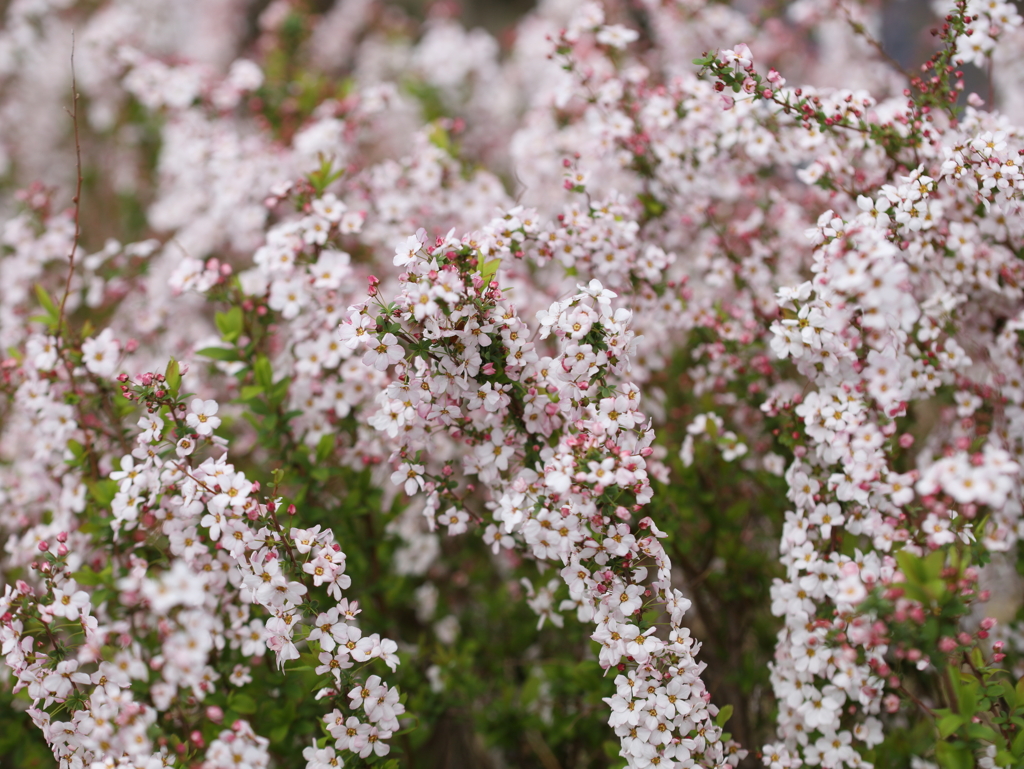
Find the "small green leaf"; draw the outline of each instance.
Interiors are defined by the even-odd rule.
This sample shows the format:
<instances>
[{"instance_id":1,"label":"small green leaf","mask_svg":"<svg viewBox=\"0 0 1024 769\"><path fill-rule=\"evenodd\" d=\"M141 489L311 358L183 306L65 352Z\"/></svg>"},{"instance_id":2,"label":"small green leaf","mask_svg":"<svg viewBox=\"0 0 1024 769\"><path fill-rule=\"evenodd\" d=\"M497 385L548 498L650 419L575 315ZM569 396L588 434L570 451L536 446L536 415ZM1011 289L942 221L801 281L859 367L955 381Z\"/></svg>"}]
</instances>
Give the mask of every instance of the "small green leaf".
<instances>
[{"instance_id":1,"label":"small green leaf","mask_svg":"<svg viewBox=\"0 0 1024 769\"><path fill-rule=\"evenodd\" d=\"M943 550L935 550L923 559L921 562L924 572L925 579L930 580L934 580L939 578L945 566L946 555Z\"/></svg>"},{"instance_id":2,"label":"small green leaf","mask_svg":"<svg viewBox=\"0 0 1024 769\"><path fill-rule=\"evenodd\" d=\"M180 389L181 379L180 367L178 362L172 357L167 365L164 374L168 390L172 397L176 397Z\"/></svg>"},{"instance_id":3,"label":"small green leaf","mask_svg":"<svg viewBox=\"0 0 1024 769\"><path fill-rule=\"evenodd\" d=\"M270 731L268 738L273 743L281 743L287 738L291 730L291 723L287 723L279 726Z\"/></svg>"},{"instance_id":4,"label":"small green leaf","mask_svg":"<svg viewBox=\"0 0 1024 769\"><path fill-rule=\"evenodd\" d=\"M328 434L321 437L318 443L316 451L316 460L317 464L323 464L334 450L335 442L334 434Z\"/></svg>"},{"instance_id":5,"label":"small green leaf","mask_svg":"<svg viewBox=\"0 0 1024 769\"><path fill-rule=\"evenodd\" d=\"M289 379L283 379L268 389L268 395L271 403L276 406L282 403L287 397L290 384ZM286 420L302 414L304 412L298 411L285 416Z\"/></svg>"},{"instance_id":6,"label":"small green leaf","mask_svg":"<svg viewBox=\"0 0 1024 769\"><path fill-rule=\"evenodd\" d=\"M225 341L233 343L241 336L244 326L244 319L241 307L236 306L224 313L218 312L215 316L215 320L217 327Z\"/></svg>"},{"instance_id":7,"label":"small green leaf","mask_svg":"<svg viewBox=\"0 0 1024 769\"><path fill-rule=\"evenodd\" d=\"M489 283L495 276L501 264L501 259L497 258L488 261L484 263L480 270L483 280L485 285Z\"/></svg>"},{"instance_id":8,"label":"small green leaf","mask_svg":"<svg viewBox=\"0 0 1024 769\"><path fill-rule=\"evenodd\" d=\"M1024 729L1017 732L1017 734L1013 740L1011 747L1011 751L1015 757L1020 758L1024 757Z\"/></svg>"},{"instance_id":9,"label":"small green leaf","mask_svg":"<svg viewBox=\"0 0 1024 769\"><path fill-rule=\"evenodd\" d=\"M243 401L249 401L262 395L265 391L263 387L259 385L246 385L241 388L240 395L240 399Z\"/></svg>"},{"instance_id":10,"label":"small green leaf","mask_svg":"<svg viewBox=\"0 0 1024 769\"><path fill-rule=\"evenodd\" d=\"M335 181L343 176L345 170L333 171L333 158L321 156L320 160L321 164L319 169L311 173L307 177L317 196L321 196L328 186Z\"/></svg>"},{"instance_id":11,"label":"small green leaf","mask_svg":"<svg viewBox=\"0 0 1024 769\"><path fill-rule=\"evenodd\" d=\"M637 197L644 207L646 213L652 219L660 217L666 210L666 205L652 195L645 193L640 193Z\"/></svg>"},{"instance_id":12,"label":"small green leaf","mask_svg":"<svg viewBox=\"0 0 1024 769\"><path fill-rule=\"evenodd\" d=\"M232 348L208 347L197 351L197 354L214 360L226 362L236 362L241 360L241 356L237 350Z\"/></svg>"},{"instance_id":13,"label":"small green leaf","mask_svg":"<svg viewBox=\"0 0 1024 769\"><path fill-rule=\"evenodd\" d=\"M900 550L895 556L901 571L905 576L908 583L919 586L928 580L921 558L906 550Z\"/></svg>"},{"instance_id":14,"label":"small green leaf","mask_svg":"<svg viewBox=\"0 0 1024 769\"><path fill-rule=\"evenodd\" d=\"M718 715L715 718L715 725L719 727L724 727L731 717L733 715L734 709L733 705L727 704L720 708Z\"/></svg>"},{"instance_id":15,"label":"small green leaf","mask_svg":"<svg viewBox=\"0 0 1024 769\"><path fill-rule=\"evenodd\" d=\"M80 585L85 586L94 586L102 584L109 584L112 576L112 564L108 563L105 569L99 572L94 571L92 568L86 567L72 574L72 578Z\"/></svg>"},{"instance_id":16,"label":"small green leaf","mask_svg":"<svg viewBox=\"0 0 1024 769\"><path fill-rule=\"evenodd\" d=\"M964 717L969 719L975 715L978 711L978 696L977 692L978 686L977 681L971 680L963 683L957 695L957 700L960 714Z\"/></svg>"},{"instance_id":17,"label":"small green leaf","mask_svg":"<svg viewBox=\"0 0 1024 769\"><path fill-rule=\"evenodd\" d=\"M256 360L253 366L253 371L257 384L266 390L270 390L273 385L273 375L271 365L269 361L265 355L260 355Z\"/></svg>"},{"instance_id":18,"label":"small green leaf","mask_svg":"<svg viewBox=\"0 0 1024 769\"><path fill-rule=\"evenodd\" d=\"M935 755L939 766L945 769L974 769L973 753L961 743L953 743L941 741L936 744L935 751Z\"/></svg>"},{"instance_id":19,"label":"small green leaf","mask_svg":"<svg viewBox=\"0 0 1024 769\"><path fill-rule=\"evenodd\" d=\"M54 323L57 321L59 313L58 308L46 290L40 284L35 284L35 290L38 301L47 314Z\"/></svg>"},{"instance_id":20,"label":"small green leaf","mask_svg":"<svg viewBox=\"0 0 1024 769\"><path fill-rule=\"evenodd\" d=\"M985 724L976 724L972 723L966 725L967 735L970 739L983 742L988 744L992 744L1001 741L1001 737L998 736L993 728Z\"/></svg>"},{"instance_id":21,"label":"small green leaf","mask_svg":"<svg viewBox=\"0 0 1024 769\"><path fill-rule=\"evenodd\" d=\"M109 506L118 490L118 483L109 479L104 479L92 483L88 483L87 486L95 502L102 507Z\"/></svg>"},{"instance_id":22,"label":"small green leaf","mask_svg":"<svg viewBox=\"0 0 1024 769\"><path fill-rule=\"evenodd\" d=\"M245 714L251 714L256 712L257 708L257 703L253 698L240 692L235 692L229 699L229 706L240 713Z\"/></svg>"},{"instance_id":23,"label":"small green leaf","mask_svg":"<svg viewBox=\"0 0 1024 769\"><path fill-rule=\"evenodd\" d=\"M937 727L941 738L945 739L956 732L964 723L964 719L960 714L951 713L938 720Z\"/></svg>"}]
</instances>

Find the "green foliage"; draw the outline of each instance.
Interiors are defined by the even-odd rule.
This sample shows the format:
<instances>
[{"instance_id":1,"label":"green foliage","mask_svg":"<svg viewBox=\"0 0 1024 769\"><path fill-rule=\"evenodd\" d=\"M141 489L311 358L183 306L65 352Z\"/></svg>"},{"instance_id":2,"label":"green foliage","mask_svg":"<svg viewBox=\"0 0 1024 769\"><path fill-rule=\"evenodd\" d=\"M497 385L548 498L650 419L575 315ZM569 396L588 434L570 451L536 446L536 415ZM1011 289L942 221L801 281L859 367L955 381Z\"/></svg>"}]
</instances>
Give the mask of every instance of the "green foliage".
<instances>
[{"instance_id":1,"label":"green foliage","mask_svg":"<svg viewBox=\"0 0 1024 769\"><path fill-rule=\"evenodd\" d=\"M3 715L0 719L0 766L16 769L53 769L54 759L41 733L24 710L30 703L24 693L15 696L6 688L0 687L0 711Z\"/></svg>"}]
</instances>

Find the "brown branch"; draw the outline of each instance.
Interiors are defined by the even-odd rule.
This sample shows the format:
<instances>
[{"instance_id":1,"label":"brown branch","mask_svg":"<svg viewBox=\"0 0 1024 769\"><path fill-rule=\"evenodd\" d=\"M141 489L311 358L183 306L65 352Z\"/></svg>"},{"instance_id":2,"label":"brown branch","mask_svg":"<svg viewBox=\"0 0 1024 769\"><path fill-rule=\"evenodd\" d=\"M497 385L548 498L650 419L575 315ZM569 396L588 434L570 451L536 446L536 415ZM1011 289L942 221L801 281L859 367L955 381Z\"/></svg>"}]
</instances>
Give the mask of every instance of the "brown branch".
<instances>
[{"instance_id":1,"label":"brown branch","mask_svg":"<svg viewBox=\"0 0 1024 769\"><path fill-rule=\"evenodd\" d=\"M59 341L63 322L66 302L69 295L75 260L81 232L80 218L81 204L81 195L83 180L80 139L77 105L79 97L77 90L77 83L74 65L74 33L72 33L71 69L72 81L72 106L70 110L66 110L72 119L75 142L76 164L76 191L73 199L74 209L74 222L75 228L71 250L69 256L69 265L64 294L61 300L58 317L57 336Z\"/></svg>"}]
</instances>

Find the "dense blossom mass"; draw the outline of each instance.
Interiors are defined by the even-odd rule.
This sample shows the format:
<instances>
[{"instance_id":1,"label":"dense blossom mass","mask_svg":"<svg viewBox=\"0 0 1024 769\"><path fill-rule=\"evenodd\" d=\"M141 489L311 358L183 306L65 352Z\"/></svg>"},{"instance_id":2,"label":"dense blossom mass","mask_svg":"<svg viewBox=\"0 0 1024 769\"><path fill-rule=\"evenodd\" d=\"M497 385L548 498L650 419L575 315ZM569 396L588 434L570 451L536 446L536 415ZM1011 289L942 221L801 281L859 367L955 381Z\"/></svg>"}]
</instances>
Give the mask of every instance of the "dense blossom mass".
<instances>
[{"instance_id":1,"label":"dense blossom mass","mask_svg":"<svg viewBox=\"0 0 1024 769\"><path fill-rule=\"evenodd\" d=\"M686 0L544 0L501 39L464 27L448 4L434 6L421 24L383 1L12 0L0 25L0 705L0 751L73 769L400 766L442 759L461 733L466 765L682 767L997 767L1024 763L1024 621L1015 574L1024 572L1021 460L1024 449L1024 21L1011 2L939 1L929 57L906 70L882 47L878 4L837 0L726 4ZM984 94L970 92L972 72L988 72Z\"/></svg>"}]
</instances>

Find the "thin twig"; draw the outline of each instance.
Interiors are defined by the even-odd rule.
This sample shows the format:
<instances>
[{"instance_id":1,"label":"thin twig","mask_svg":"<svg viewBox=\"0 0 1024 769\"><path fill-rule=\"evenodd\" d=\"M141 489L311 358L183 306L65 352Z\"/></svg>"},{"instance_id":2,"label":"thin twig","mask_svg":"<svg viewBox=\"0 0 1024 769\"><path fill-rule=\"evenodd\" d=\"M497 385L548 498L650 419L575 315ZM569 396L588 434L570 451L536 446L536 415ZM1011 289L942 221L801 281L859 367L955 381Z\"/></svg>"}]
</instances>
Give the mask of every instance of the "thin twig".
<instances>
[{"instance_id":1,"label":"thin twig","mask_svg":"<svg viewBox=\"0 0 1024 769\"><path fill-rule=\"evenodd\" d=\"M77 89L77 83L74 65L74 33L72 32L71 66L72 86L72 106L70 110L65 109L72 118L75 142L76 164L76 191L73 199L74 209L74 223L75 227L72 245L69 257L69 265L64 294L61 300L58 317L57 336L59 340L63 324L66 302L69 296L75 260L81 232L80 221L80 205L83 180L80 139L77 108L79 96Z\"/></svg>"},{"instance_id":2,"label":"thin twig","mask_svg":"<svg viewBox=\"0 0 1024 769\"><path fill-rule=\"evenodd\" d=\"M65 305L69 295L74 270L75 258L81 234L80 215L81 192L83 181L81 151L77 107L78 98L77 83L74 65L74 33L72 33L71 62L72 92L72 105L70 110L65 108L72 120L75 142L76 164L76 191L73 199L75 228L69 258L69 264L64 293L61 299L55 333L55 346L66 371L71 389L75 389L74 367L66 351L64 332ZM93 449L90 428L86 426L86 417L80 398L75 400L75 408L85 441L85 450L94 478L99 476L98 460Z\"/></svg>"},{"instance_id":3,"label":"thin twig","mask_svg":"<svg viewBox=\"0 0 1024 769\"><path fill-rule=\"evenodd\" d=\"M845 16L847 21L854 33L858 35L866 42L875 49L882 59L899 72L908 82L913 79L913 75L907 71L903 64L886 51L880 41L876 40L873 36L869 34L863 24L854 20L849 8L844 4L840 2L840 6Z\"/></svg>"}]
</instances>

